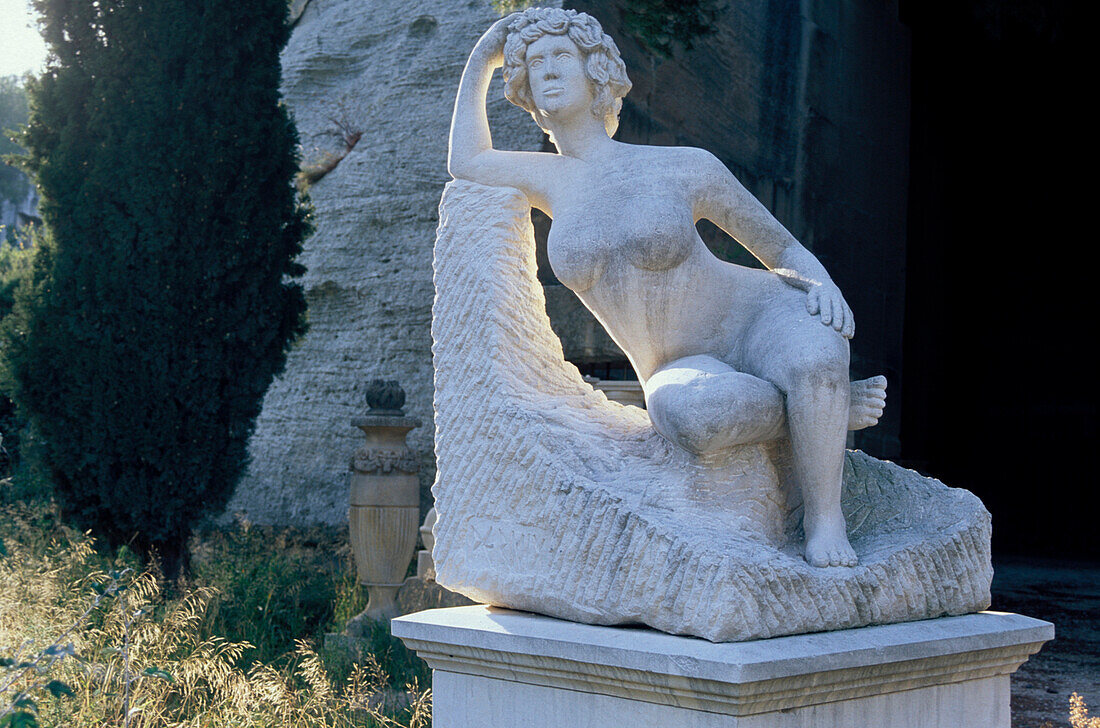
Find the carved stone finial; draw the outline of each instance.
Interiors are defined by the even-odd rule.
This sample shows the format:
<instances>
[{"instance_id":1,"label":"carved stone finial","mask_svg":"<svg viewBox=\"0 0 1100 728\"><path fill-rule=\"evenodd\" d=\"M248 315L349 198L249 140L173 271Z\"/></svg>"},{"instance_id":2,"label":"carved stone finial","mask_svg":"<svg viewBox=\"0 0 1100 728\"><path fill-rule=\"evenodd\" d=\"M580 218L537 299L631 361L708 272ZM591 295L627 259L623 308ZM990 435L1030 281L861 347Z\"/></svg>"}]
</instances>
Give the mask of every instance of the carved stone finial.
<instances>
[{"instance_id":1,"label":"carved stone finial","mask_svg":"<svg viewBox=\"0 0 1100 728\"><path fill-rule=\"evenodd\" d=\"M367 385L366 398L369 409L366 415L352 419L352 425L363 430L368 440L352 457L351 468L354 472L386 474L395 471L407 473L417 473L419 461L408 448L405 441L406 434L421 423L418 418L406 416L402 408L405 402L405 392L397 380L374 379Z\"/></svg>"},{"instance_id":2,"label":"carved stone finial","mask_svg":"<svg viewBox=\"0 0 1100 728\"><path fill-rule=\"evenodd\" d=\"M367 385L366 400L372 414L404 414L402 409L405 402L406 394L397 380L374 379Z\"/></svg>"}]
</instances>

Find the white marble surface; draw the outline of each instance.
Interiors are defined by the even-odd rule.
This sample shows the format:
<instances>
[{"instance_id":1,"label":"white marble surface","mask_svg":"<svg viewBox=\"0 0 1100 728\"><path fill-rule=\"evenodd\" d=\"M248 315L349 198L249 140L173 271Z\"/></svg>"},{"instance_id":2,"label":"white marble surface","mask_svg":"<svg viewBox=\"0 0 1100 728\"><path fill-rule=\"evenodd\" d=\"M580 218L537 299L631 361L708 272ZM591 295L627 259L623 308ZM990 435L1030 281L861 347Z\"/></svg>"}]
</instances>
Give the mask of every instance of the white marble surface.
<instances>
[{"instance_id":1,"label":"white marble surface","mask_svg":"<svg viewBox=\"0 0 1100 728\"><path fill-rule=\"evenodd\" d=\"M433 489L438 517L434 555L438 583L473 600L597 624L643 623L665 631L722 640L740 640L966 613L988 608L992 570L989 560L990 515L974 495L854 451L845 455L841 502L850 540L861 563L854 568L814 568L802 558L801 499L790 485L787 446L782 442L735 447L717 456L692 454L656 433L645 411L613 402L584 382L575 366L566 362L546 315L544 293L536 278L535 250L526 198L518 191L453 181L444 193L436 249L433 321L437 476Z\"/></svg>"},{"instance_id":2,"label":"white marble surface","mask_svg":"<svg viewBox=\"0 0 1100 728\"><path fill-rule=\"evenodd\" d=\"M498 21L475 44L459 86L451 129L448 168L456 179L520 189L532 205L553 218L546 251L556 276L579 297L628 357L641 382L654 428L671 442L694 454L710 454L738 446L790 438L791 468L803 502L804 556L814 567L854 566L858 558L848 540L841 501L844 448L848 430L874 426L885 407L885 377L849 382L849 340L856 332L853 312L821 263L710 153L701 149L624 144L613 139L621 103L632 86L615 43L591 15L557 8L531 8ZM556 146L558 152L507 152L494 148L486 108L488 83L496 66L502 66L506 98L528 111ZM708 219L736 239L768 269L760 270L720 261L706 248L694 224Z\"/></svg>"},{"instance_id":3,"label":"white marble surface","mask_svg":"<svg viewBox=\"0 0 1100 728\"><path fill-rule=\"evenodd\" d=\"M613 40L586 14L545 7L514 14L493 25L476 43L462 75L451 128L448 169L456 179L443 193L434 262L436 298L433 314L437 474L433 491L439 516L434 555L438 583L475 600L599 624L639 622L670 632L737 640L967 613L989 606L989 515L974 496L845 449L847 431L874 425L885 403L885 378L850 383L848 339L854 335L854 316L824 268L711 153L697 149L623 144L612 139L621 102L631 85ZM611 402L580 379L548 324L542 287L536 281L530 206L554 218L546 252L558 278L577 294L628 356L644 390L648 412ZM485 102L494 68L502 66L506 97L529 112L556 144L558 153L505 151L494 148ZM704 217L726 230L758 257L768 270L731 265L710 254L694 227Z\"/></svg>"},{"instance_id":4,"label":"white marble surface","mask_svg":"<svg viewBox=\"0 0 1100 728\"><path fill-rule=\"evenodd\" d=\"M491 679L436 670L433 679L433 727L438 728L552 728L604 728L624 726L638 728L1010 728L1008 681L994 678L967 683L946 685L799 708L777 713L736 716L626 699L614 696Z\"/></svg>"},{"instance_id":5,"label":"white marble surface","mask_svg":"<svg viewBox=\"0 0 1100 728\"><path fill-rule=\"evenodd\" d=\"M434 668L435 724L441 728L493 725L538 728L559 725L598 726L627 724L673 726L745 726L777 728L851 726L1006 728L1009 724L1009 675L1054 634L1052 624L1017 615L991 612L926 621L721 645L644 629L585 625L514 611L476 606L423 612L394 619L391 629Z\"/></svg>"}]
</instances>

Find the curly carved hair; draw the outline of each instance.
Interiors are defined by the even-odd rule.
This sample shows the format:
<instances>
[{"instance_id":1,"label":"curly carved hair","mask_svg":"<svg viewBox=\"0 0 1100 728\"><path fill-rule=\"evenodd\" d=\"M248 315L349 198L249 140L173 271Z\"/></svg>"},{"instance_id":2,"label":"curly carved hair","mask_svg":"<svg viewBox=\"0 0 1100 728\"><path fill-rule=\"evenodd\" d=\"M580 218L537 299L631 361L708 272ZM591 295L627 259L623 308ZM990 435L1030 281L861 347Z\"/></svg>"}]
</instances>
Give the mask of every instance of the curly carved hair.
<instances>
[{"instance_id":1,"label":"curly carved hair","mask_svg":"<svg viewBox=\"0 0 1100 728\"><path fill-rule=\"evenodd\" d=\"M552 8L532 8L516 14L516 18L508 25L508 33L503 52L504 57L503 74L506 98L512 103L528 111L539 125L544 128L530 91L526 62L527 46L546 35L567 35L583 54L585 75L594 84L595 94L591 112L599 119L603 119L609 137L617 130L623 98L632 87L618 49L612 38L605 33L597 20L588 14L575 11Z\"/></svg>"}]
</instances>

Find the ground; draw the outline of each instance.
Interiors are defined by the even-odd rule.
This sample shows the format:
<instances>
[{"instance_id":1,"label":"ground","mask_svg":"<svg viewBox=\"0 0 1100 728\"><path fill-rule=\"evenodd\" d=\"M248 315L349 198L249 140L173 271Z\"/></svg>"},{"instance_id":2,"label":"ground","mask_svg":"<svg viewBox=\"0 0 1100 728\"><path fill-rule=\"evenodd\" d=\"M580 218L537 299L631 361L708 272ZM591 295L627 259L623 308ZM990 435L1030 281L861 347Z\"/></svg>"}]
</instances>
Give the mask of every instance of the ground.
<instances>
[{"instance_id":1,"label":"ground","mask_svg":"<svg viewBox=\"0 0 1100 728\"><path fill-rule=\"evenodd\" d=\"M1012 678L1012 728L1040 728L1046 724L1058 728L1069 727L1069 697L1075 691L1084 697L1091 716L1100 716L1100 563L1077 562L1003 556L994 560L995 573L991 608L996 611L1015 612L1055 623L1056 637L1028 660Z\"/></svg>"}]
</instances>

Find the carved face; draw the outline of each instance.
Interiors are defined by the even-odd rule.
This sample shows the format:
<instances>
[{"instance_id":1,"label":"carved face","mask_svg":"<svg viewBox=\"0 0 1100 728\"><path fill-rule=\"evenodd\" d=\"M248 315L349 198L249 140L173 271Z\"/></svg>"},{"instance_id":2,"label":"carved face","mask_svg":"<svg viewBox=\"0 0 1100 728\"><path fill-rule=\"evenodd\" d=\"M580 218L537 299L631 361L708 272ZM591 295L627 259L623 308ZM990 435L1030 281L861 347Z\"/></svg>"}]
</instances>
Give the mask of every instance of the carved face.
<instances>
[{"instance_id":1,"label":"carved face","mask_svg":"<svg viewBox=\"0 0 1100 728\"><path fill-rule=\"evenodd\" d=\"M537 108L549 119L559 116L569 116L582 111L589 112L594 98L594 90L584 71L584 56L574 42L564 35L545 35L529 45L526 54L526 63L531 94Z\"/></svg>"}]
</instances>

